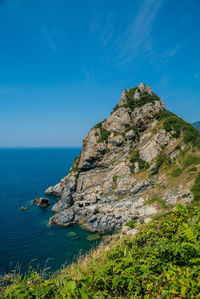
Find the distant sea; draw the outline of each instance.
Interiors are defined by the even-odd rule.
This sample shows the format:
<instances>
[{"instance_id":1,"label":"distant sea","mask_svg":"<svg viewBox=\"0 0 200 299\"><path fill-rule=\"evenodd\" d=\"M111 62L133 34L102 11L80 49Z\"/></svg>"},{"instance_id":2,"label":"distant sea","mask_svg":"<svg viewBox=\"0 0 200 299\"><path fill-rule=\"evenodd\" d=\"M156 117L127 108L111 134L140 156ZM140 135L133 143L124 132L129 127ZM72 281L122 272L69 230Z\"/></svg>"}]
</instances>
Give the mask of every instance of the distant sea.
<instances>
[{"instance_id":1,"label":"distant sea","mask_svg":"<svg viewBox=\"0 0 200 299\"><path fill-rule=\"evenodd\" d=\"M80 153L80 148L65 148L63 149L0 149L0 274L6 273L20 267L21 272L25 274L30 266L38 270L42 270L46 267L49 267L49 272L54 272L60 269L64 265L68 265L77 258L80 253L84 253L98 244L91 243L85 238L92 233L82 229L78 226L73 226L66 228L55 226L48 226L48 220L53 214L51 209L52 205L44 210L31 203L38 196L44 196L44 192L46 188L59 182L68 172L74 159ZM20 211L21 205L28 206L28 211ZM70 236L69 232L74 232L78 235L75 237ZM56 198L50 198L52 204L56 202Z\"/></svg>"}]
</instances>

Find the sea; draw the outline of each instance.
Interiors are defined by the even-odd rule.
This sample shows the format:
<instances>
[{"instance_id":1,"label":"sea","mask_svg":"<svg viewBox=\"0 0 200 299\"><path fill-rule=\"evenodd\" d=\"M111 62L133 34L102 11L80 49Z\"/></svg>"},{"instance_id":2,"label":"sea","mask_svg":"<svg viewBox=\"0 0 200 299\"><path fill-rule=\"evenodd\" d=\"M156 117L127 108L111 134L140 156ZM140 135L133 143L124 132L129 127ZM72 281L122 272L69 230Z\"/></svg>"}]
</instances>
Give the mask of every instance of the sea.
<instances>
[{"instance_id":1,"label":"sea","mask_svg":"<svg viewBox=\"0 0 200 299\"><path fill-rule=\"evenodd\" d=\"M86 239L91 233L76 225L68 227L49 226L48 222L49 218L53 215L52 206L58 199L49 196L49 198L53 204L47 208L40 208L32 202L38 196L45 196L44 192L46 188L59 182L68 172L75 158L80 152L81 148L36 148L25 148L21 149L17 149L0 149L0 275L14 271L24 274L32 269L40 272L53 273L77 260L80 254L84 254L98 245L98 242L90 242ZM26 206L28 210L22 211L20 206Z\"/></svg>"}]
</instances>

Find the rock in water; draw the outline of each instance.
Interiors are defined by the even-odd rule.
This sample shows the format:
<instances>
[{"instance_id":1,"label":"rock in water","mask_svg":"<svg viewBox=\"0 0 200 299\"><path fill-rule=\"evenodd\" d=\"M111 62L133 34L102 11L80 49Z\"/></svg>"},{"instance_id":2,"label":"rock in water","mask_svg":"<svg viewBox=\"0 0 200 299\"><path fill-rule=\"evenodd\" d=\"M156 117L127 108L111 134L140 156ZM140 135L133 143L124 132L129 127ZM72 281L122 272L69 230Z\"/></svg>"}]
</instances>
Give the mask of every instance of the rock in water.
<instances>
[{"instance_id":1,"label":"rock in water","mask_svg":"<svg viewBox=\"0 0 200 299\"><path fill-rule=\"evenodd\" d=\"M82 151L75 160L67 176L54 186L47 188L46 194L58 196L59 201L52 208L55 214L49 221L50 224L56 224L66 226L77 223L92 231L97 231L101 232L119 230L128 222L133 220L137 222L144 221L163 209L172 207L179 202L184 203L189 202L194 198L190 191L193 181L189 173L185 177L185 183L177 178L175 183L169 179L170 169L179 163L178 159L182 149L187 149L193 154L194 147L189 148L189 142L183 143L183 137L189 125L165 109L165 105L159 97L153 93L152 88L142 83L136 87L123 90L119 102L109 117L92 128L83 140ZM194 135L200 139L199 132L195 131ZM187 137L191 135L192 126L191 126ZM199 151L196 156L200 156Z\"/></svg>"},{"instance_id":2,"label":"rock in water","mask_svg":"<svg viewBox=\"0 0 200 299\"><path fill-rule=\"evenodd\" d=\"M23 211L28 210L28 207L24 206L21 206L20 210L21 209Z\"/></svg>"},{"instance_id":3,"label":"rock in water","mask_svg":"<svg viewBox=\"0 0 200 299\"><path fill-rule=\"evenodd\" d=\"M49 206L50 204L51 206L51 203L49 199L41 197L37 197L33 202L38 206L42 208L45 208Z\"/></svg>"}]
</instances>

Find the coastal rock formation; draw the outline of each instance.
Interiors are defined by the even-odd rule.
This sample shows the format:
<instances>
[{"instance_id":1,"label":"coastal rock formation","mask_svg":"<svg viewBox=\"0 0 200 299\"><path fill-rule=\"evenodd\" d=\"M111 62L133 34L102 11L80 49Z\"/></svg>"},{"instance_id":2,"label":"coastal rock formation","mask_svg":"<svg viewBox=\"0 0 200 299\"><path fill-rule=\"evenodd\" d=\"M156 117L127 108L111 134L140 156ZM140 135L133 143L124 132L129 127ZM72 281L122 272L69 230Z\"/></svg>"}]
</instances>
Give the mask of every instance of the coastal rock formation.
<instances>
[{"instance_id":1,"label":"coastal rock formation","mask_svg":"<svg viewBox=\"0 0 200 299\"><path fill-rule=\"evenodd\" d=\"M56 224L66 226L77 223L93 231L105 231L120 230L128 221L147 222L164 207L169 208L180 202L185 203L192 201L193 195L189 190L194 179L187 180L185 184L178 181L175 185L169 173L180 165L179 157L182 153L184 133L173 124L173 120L180 119L165 109L165 105L159 97L155 95L150 87L141 83L135 88L123 90L118 104L109 117L91 129L84 139L81 153L75 160L67 176L56 185L48 188L45 194L58 196L58 201L53 207L53 211L57 213L49 220L50 224ZM172 119L171 123L167 120ZM185 147L189 146L187 142Z\"/></svg>"},{"instance_id":2,"label":"coastal rock formation","mask_svg":"<svg viewBox=\"0 0 200 299\"><path fill-rule=\"evenodd\" d=\"M49 206L50 204L51 206L51 203L49 199L48 198L38 197L32 202L35 203L38 207L43 208L45 208Z\"/></svg>"}]
</instances>

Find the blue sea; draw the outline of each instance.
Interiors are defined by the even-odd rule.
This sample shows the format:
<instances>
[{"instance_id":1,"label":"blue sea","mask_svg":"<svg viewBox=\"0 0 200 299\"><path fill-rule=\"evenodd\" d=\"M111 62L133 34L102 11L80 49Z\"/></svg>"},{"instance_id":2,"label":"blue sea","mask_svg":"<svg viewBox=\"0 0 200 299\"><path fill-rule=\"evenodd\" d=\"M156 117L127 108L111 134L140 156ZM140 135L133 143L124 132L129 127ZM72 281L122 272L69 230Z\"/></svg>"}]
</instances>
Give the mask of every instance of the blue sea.
<instances>
[{"instance_id":1,"label":"blue sea","mask_svg":"<svg viewBox=\"0 0 200 299\"><path fill-rule=\"evenodd\" d=\"M31 203L38 196L44 196L44 192L46 188L59 182L67 173L74 159L80 153L80 148L65 148L63 149L1 149L0 152L0 273L2 274L16 269L20 269L21 273L26 273L31 266L33 269L42 270L49 267L48 271L53 273L58 270L64 265L68 265L78 257L80 253L85 253L97 244L91 243L85 238L92 233L82 229L78 226L73 226L66 228L55 226L48 226L48 220L53 214L51 209L52 205L44 210ZM28 206L28 211L20 211L21 205ZM69 232L74 232L78 235L75 237L70 237ZM55 198L50 198L53 203L57 202Z\"/></svg>"}]
</instances>

